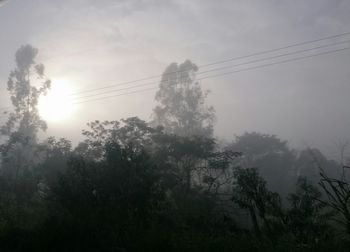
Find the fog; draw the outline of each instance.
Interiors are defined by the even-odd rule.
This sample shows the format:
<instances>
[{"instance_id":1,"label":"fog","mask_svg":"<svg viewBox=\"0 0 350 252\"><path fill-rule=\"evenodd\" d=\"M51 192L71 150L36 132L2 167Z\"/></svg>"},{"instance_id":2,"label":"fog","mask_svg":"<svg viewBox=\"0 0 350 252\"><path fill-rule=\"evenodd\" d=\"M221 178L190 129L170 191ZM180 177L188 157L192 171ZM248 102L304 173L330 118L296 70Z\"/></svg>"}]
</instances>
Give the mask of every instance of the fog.
<instances>
[{"instance_id":1,"label":"fog","mask_svg":"<svg viewBox=\"0 0 350 252\"><path fill-rule=\"evenodd\" d=\"M39 60L46 65L47 74L51 79L62 78L71 80L73 89L80 90L89 89L161 74L168 64L189 59L199 65L258 52L313 39L346 32L350 24L350 3L346 1L235 1L223 1L219 4L215 1L49 1L40 0L26 1L12 0L0 8L1 42L0 54L1 106L8 106L5 88L7 76L14 64L14 53L20 45L29 43L40 49ZM348 65L350 60L348 51L341 52L234 74L201 81L203 87L211 90L209 101L216 109L218 119L215 128L215 134L222 139L232 139L234 135L249 131L255 131L274 134L288 140L296 147L315 146L330 154L335 151L338 143L346 140L349 135L350 116L348 110L350 103L348 96L350 92ZM79 139L81 128L89 121L96 119L118 119L136 115L148 121L152 110L155 90L85 104L79 107L72 121L59 123L49 123L47 134Z\"/></svg>"},{"instance_id":2,"label":"fog","mask_svg":"<svg viewBox=\"0 0 350 252\"><path fill-rule=\"evenodd\" d=\"M304 251L347 251L350 239L350 112L350 0L251 0L191 0L50 0L0 0L0 251Z\"/></svg>"}]
</instances>

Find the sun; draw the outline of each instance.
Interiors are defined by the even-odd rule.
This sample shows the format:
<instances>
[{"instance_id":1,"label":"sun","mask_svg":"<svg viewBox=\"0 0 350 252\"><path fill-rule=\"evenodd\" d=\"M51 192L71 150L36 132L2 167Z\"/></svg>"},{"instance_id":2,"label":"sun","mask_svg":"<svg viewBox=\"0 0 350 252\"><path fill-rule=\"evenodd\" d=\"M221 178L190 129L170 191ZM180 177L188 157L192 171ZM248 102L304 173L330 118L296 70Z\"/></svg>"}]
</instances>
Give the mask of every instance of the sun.
<instances>
[{"instance_id":1,"label":"sun","mask_svg":"<svg viewBox=\"0 0 350 252\"><path fill-rule=\"evenodd\" d=\"M51 88L48 92L46 96L40 97L38 105L39 114L45 121L52 122L64 122L70 119L75 109L75 105L73 103L71 95L72 93L72 84L70 80L64 79L54 79L51 84Z\"/></svg>"}]
</instances>

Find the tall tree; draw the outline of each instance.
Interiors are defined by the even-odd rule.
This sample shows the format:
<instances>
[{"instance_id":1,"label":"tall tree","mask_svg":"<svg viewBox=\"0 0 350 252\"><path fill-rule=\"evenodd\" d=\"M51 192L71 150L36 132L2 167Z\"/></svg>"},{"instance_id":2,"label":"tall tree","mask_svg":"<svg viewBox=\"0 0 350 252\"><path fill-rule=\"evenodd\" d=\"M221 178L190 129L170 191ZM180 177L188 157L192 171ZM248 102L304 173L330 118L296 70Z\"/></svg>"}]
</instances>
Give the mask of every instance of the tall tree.
<instances>
[{"instance_id":1,"label":"tall tree","mask_svg":"<svg viewBox=\"0 0 350 252\"><path fill-rule=\"evenodd\" d=\"M11 172L17 177L22 168L28 168L33 161L37 142L37 135L40 130L46 130L46 123L40 118L37 106L40 95L45 94L50 87L50 80L45 77L44 70L44 64L36 63L35 59L38 54L38 50L30 45L24 45L19 48L15 55L16 68L10 72L7 84L7 88L10 94L13 107L13 112L10 113L7 123L1 127L1 134L7 136L7 142L1 146L0 150L3 158L4 165L11 168Z\"/></svg>"},{"instance_id":2,"label":"tall tree","mask_svg":"<svg viewBox=\"0 0 350 252\"><path fill-rule=\"evenodd\" d=\"M11 233L16 232L21 235L31 231L40 224L46 213L43 201L42 187L44 184L40 182L37 172L36 165L39 160L40 146L37 141L37 135L40 130L45 130L46 126L45 121L41 120L38 111L37 106L40 95L45 93L50 88L50 81L44 76L44 65L34 62L39 51L28 44L19 48L15 55L16 68L10 72L7 84L7 88L10 94L13 108L5 125L0 128L0 134L5 135L6 142L0 146L0 156L2 163L0 171L0 214L2 223L0 232L5 233Z\"/></svg>"},{"instance_id":3,"label":"tall tree","mask_svg":"<svg viewBox=\"0 0 350 252\"><path fill-rule=\"evenodd\" d=\"M188 59L185 62L179 65L175 63L170 64L163 73L159 88L155 98L158 104L154 109L153 117L154 119L153 123L156 125L160 125L165 127L166 132L175 134L181 136L191 136L196 135L210 137L213 133L213 123L215 119L214 108L206 105L205 101L209 91L203 91L199 83L196 79L196 74L198 67Z\"/></svg>"}]
</instances>

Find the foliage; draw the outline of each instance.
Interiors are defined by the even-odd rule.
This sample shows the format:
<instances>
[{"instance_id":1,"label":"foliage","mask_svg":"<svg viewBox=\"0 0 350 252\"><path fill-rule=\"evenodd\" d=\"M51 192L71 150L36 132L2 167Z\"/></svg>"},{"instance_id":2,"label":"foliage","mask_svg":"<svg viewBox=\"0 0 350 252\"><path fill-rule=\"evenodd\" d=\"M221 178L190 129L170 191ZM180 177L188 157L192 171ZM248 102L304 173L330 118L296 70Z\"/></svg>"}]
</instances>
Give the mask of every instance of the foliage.
<instances>
[{"instance_id":1,"label":"foliage","mask_svg":"<svg viewBox=\"0 0 350 252\"><path fill-rule=\"evenodd\" d=\"M202 251L330 251L348 251L349 243L333 234L340 229L330 220L337 220L349 227L349 188L345 175L338 179L332 179L321 170L320 187L329 198L322 197L318 188L313 186L304 178L299 179L294 193L288 197L289 204L281 205L282 197L267 186L270 182L279 189L287 180L296 178L298 174L285 174L294 168L302 173L310 170L307 153L303 151L299 156L283 141L274 136L255 133L248 133L241 136L227 149L223 149L212 136L213 110L204 105L205 96L194 77L197 67L188 61L180 65L172 64L164 73L157 99L160 104L155 110L157 124L165 126L154 127L136 116L118 121L91 122L83 133L84 139L75 149L69 140L50 137L41 143L37 138L37 133L46 128L37 113L37 100L50 86L44 75L44 67L35 63L36 49L25 45L16 53L17 67L10 75L9 88L15 110L2 130L8 139L1 147L0 200L0 251ZM322 165L330 166L335 164L324 157ZM251 221L250 225L243 221L247 212Z\"/></svg>"},{"instance_id":2,"label":"foliage","mask_svg":"<svg viewBox=\"0 0 350 252\"><path fill-rule=\"evenodd\" d=\"M105 154L105 145L109 142L113 142L118 144L123 147L130 146L136 148L140 146L144 146L151 147L152 145L151 137L155 134L160 132L160 129L154 129L149 126L143 121L136 117L132 117L127 119L122 119L121 122L115 121L103 121L105 122L95 121L87 124L91 130L83 130L83 134L86 138L86 140L80 143L75 150L76 153L83 155L90 158L94 160L98 160L102 158Z\"/></svg>"},{"instance_id":3,"label":"foliage","mask_svg":"<svg viewBox=\"0 0 350 252\"><path fill-rule=\"evenodd\" d=\"M320 200L321 200L321 194L318 188L309 183L306 177L302 177L298 179L296 192L290 195L288 199L291 206L287 212L285 221L288 227L288 229L301 244L310 244L319 242L318 239L328 239L331 234L327 220L331 219L333 215Z\"/></svg>"},{"instance_id":4,"label":"foliage","mask_svg":"<svg viewBox=\"0 0 350 252\"><path fill-rule=\"evenodd\" d=\"M36 63L35 59L39 51L30 45L26 45L19 48L15 56L16 64L16 68L10 72L7 84L7 88L10 94L14 112L9 113L9 118L6 124L1 127L1 134L7 136L7 142L0 146L0 151L3 158L3 172L15 179L22 173L24 173L34 164L37 148L37 134L39 130L45 130L47 126L45 122L40 119L37 107L39 97L47 92L50 87L50 81L44 76L44 65Z\"/></svg>"},{"instance_id":5,"label":"foliage","mask_svg":"<svg viewBox=\"0 0 350 252\"><path fill-rule=\"evenodd\" d=\"M195 64L188 60L185 61L185 62L179 65L175 63L170 64L163 73L159 88L155 98L158 104L154 109L154 124L163 126L167 132L181 136L188 136L197 135L211 137L213 133L213 123L215 119L214 108L205 104L205 100L208 94L208 91L202 91L200 84L195 78L195 75L199 68Z\"/></svg>"},{"instance_id":6,"label":"foliage","mask_svg":"<svg viewBox=\"0 0 350 252\"><path fill-rule=\"evenodd\" d=\"M241 169L243 168L237 168L235 171L235 179L234 183L232 200L242 208L248 210L251 218L252 223L256 233L261 236L261 228L262 224L270 233L272 230L272 223L276 218L280 218L281 212L281 201L279 195L270 191L267 189L265 180L259 176L257 169L253 168Z\"/></svg>"},{"instance_id":7,"label":"foliage","mask_svg":"<svg viewBox=\"0 0 350 252\"><path fill-rule=\"evenodd\" d=\"M299 154L296 163L298 171L298 175L302 177L306 177L316 185L321 178L319 168L322 167L327 176L336 177L340 175L341 173L340 165L336 162L332 160L328 160L322 153L320 150L313 148L313 149L307 148L309 149L302 150Z\"/></svg>"},{"instance_id":8,"label":"foliage","mask_svg":"<svg viewBox=\"0 0 350 252\"><path fill-rule=\"evenodd\" d=\"M321 201L332 209L338 214L337 218L332 219L340 223L345 229L349 236L350 234L350 183L346 179L346 177L342 177L341 179L329 178L321 168L320 174L321 178L319 184L325 193L328 199L327 201Z\"/></svg>"},{"instance_id":9,"label":"foliage","mask_svg":"<svg viewBox=\"0 0 350 252\"><path fill-rule=\"evenodd\" d=\"M294 151L289 148L286 141L283 141L274 135L263 134L254 132L246 133L240 136L237 136L235 140L228 148L233 151L239 151L243 153L241 160L241 167L255 167L268 183L269 189L280 192L284 196L288 195L289 192L293 191L296 180L295 165L296 159Z\"/></svg>"},{"instance_id":10,"label":"foliage","mask_svg":"<svg viewBox=\"0 0 350 252\"><path fill-rule=\"evenodd\" d=\"M7 84L7 88L11 96L11 101L14 107L14 112L10 113L8 122L1 130L2 134L10 136L16 132L21 134L23 139L32 141L36 141L36 134L39 129L45 130L47 126L45 122L41 120L38 114L37 106L40 95L45 94L50 87L50 80L47 79L44 74L44 65L35 63L35 59L38 53L38 50L30 45L27 45L20 47L16 53L16 68L10 72L9 78Z\"/></svg>"}]
</instances>

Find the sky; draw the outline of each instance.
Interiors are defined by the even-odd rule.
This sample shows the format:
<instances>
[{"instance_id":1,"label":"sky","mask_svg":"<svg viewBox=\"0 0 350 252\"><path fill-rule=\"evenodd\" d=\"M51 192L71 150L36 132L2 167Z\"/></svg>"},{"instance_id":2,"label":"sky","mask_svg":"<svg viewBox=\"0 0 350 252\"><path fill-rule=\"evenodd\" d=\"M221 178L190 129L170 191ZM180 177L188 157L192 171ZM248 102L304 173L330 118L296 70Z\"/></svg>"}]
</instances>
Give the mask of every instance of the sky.
<instances>
[{"instance_id":1,"label":"sky","mask_svg":"<svg viewBox=\"0 0 350 252\"><path fill-rule=\"evenodd\" d=\"M350 1L346 0L254 0L190 0L49 0L10 0L0 2L0 107L9 106L6 82L9 73L14 67L14 54L20 46L29 43L39 49L38 61L46 66L46 75L53 80L65 80L72 92L78 92L161 74L171 62L181 63L188 59L200 65L333 35L350 32ZM217 118L215 133L217 137L228 141L245 132L255 131L276 135L290 142L293 147L316 147L328 153L336 155L338 145L350 139L350 49L340 52L252 70L200 81L204 89L211 89L207 102L215 107ZM81 138L81 131L90 120L118 120L136 115L145 120L150 120L156 90L143 92L75 105L74 111L69 119L56 122L48 122L49 129L43 137L51 135L68 138L76 142ZM350 35L333 41L350 40Z\"/></svg>"}]
</instances>

